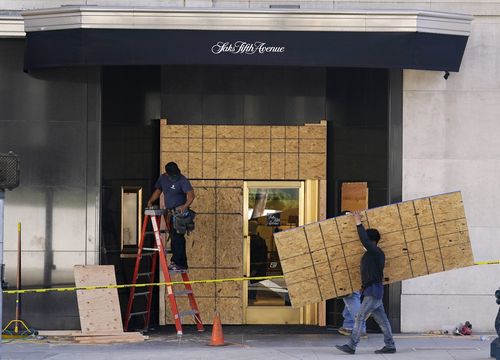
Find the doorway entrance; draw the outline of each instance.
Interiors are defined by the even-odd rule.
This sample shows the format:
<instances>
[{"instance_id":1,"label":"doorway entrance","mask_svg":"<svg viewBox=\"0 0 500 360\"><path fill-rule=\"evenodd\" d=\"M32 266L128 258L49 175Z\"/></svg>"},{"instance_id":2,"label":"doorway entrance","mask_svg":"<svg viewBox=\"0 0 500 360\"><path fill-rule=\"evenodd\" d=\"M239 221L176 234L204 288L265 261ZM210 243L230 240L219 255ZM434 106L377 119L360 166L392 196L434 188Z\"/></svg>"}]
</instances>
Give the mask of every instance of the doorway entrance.
<instances>
[{"instance_id":1,"label":"doorway entrance","mask_svg":"<svg viewBox=\"0 0 500 360\"><path fill-rule=\"evenodd\" d=\"M311 214L307 215L307 210L318 205L317 192L310 192L311 185L317 185L317 181L246 181L244 185L244 273L248 277L279 276L283 274L274 238L275 233L303 225L306 220L310 221ZM244 291L245 323L250 324L317 324L317 305L310 305L299 308L292 308L284 278L278 279L249 281L245 283Z\"/></svg>"}]
</instances>

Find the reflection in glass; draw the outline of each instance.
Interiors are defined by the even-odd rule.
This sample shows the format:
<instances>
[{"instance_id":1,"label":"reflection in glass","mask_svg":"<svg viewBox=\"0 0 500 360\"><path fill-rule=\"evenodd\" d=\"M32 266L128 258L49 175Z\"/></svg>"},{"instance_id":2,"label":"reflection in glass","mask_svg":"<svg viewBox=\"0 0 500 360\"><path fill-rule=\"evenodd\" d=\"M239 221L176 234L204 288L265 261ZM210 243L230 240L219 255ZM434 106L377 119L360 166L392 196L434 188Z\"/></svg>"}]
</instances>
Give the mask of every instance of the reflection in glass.
<instances>
[{"instance_id":1,"label":"reflection in glass","mask_svg":"<svg viewBox=\"0 0 500 360\"><path fill-rule=\"evenodd\" d=\"M283 274L273 234L299 225L299 188L249 188L248 233L250 240L250 276L253 277L282 275ZM253 280L249 282L248 299L248 306L290 306L289 296L284 279L273 279L271 280Z\"/></svg>"},{"instance_id":2,"label":"reflection in glass","mask_svg":"<svg viewBox=\"0 0 500 360\"><path fill-rule=\"evenodd\" d=\"M122 249L129 247L137 247L140 234L141 215L142 192L142 188L132 187L122 187L122 199L121 222Z\"/></svg>"}]
</instances>

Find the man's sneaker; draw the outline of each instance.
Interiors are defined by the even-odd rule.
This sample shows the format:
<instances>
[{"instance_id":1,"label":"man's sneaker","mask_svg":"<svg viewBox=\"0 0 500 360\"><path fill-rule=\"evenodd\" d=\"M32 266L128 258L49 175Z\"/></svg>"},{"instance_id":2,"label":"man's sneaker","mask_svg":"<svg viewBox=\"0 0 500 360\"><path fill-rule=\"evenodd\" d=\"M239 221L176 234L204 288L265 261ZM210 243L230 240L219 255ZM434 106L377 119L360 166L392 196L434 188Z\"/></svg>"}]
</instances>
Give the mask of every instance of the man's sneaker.
<instances>
[{"instance_id":1,"label":"man's sneaker","mask_svg":"<svg viewBox=\"0 0 500 360\"><path fill-rule=\"evenodd\" d=\"M346 344L344 345L336 345L335 347L339 350L348 354L352 354L353 355L355 354L355 350L350 347L350 346Z\"/></svg>"},{"instance_id":2,"label":"man's sneaker","mask_svg":"<svg viewBox=\"0 0 500 360\"><path fill-rule=\"evenodd\" d=\"M187 271L187 268L185 268L174 263L170 263L168 267L169 271L179 272L183 272Z\"/></svg>"},{"instance_id":3,"label":"man's sneaker","mask_svg":"<svg viewBox=\"0 0 500 360\"><path fill-rule=\"evenodd\" d=\"M343 327L341 327L338 329L338 333L340 333L342 335L346 336L350 336L352 332L352 329L348 329Z\"/></svg>"},{"instance_id":4,"label":"man's sneaker","mask_svg":"<svg viewBox=\"0 0 500 360\"><path fill-rule=\"evenodd\" d=\"M386 346L382 347L384 348L375 351L375 354L385 354L396 353L396 348L390 348Z\"/></svg>"}]
</instances>

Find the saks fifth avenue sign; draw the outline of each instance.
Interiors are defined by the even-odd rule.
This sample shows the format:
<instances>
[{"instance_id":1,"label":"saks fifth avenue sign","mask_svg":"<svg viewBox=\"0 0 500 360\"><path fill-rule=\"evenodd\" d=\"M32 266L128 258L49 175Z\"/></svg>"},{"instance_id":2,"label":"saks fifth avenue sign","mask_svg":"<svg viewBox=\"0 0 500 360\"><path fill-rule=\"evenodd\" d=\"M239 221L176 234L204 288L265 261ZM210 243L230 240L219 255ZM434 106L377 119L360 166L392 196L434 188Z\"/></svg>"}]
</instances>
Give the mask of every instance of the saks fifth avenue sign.
<instances>
[{"instance_id":1,"label":"saks fifth avenue sign","mask_svg":"<svg viewBox=\"0 0 500 360\"><path fill-rule=\"evenodd\" d=\"M233 43L220 41L213 45L211 49L212 53L217 55L225 53L251 55L255 54L278 53L284 53L286 48L283 46L269 46L264 42L258 42L250 43L242 41L237 41Z\"/></svg>"}]
</instances>

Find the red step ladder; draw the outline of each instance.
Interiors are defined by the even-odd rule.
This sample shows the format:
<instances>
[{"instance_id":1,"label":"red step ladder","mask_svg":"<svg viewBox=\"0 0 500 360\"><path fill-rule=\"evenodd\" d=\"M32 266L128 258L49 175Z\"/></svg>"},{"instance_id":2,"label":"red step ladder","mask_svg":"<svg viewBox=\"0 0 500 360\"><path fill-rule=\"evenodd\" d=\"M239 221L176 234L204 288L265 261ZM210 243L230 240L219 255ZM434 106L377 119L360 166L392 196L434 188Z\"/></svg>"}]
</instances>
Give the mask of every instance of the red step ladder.
<instances>
[{"instance_id":1,"label":"red step ladder","mask_svg":"<svg viewBox=\"0 0 500 360\"><path fill-rule=\"evenodd\" d=\"M149 281L145 283L153 283L154 281L158 256L160 260L160 266L166 283L172 282L171 275L181 275L183 281L189 281L188 270L176 271L169 271L166 254L160 234L160 227L161 217L166 214L166 210L162 209L145 209L144 218L141 235L134 272L132 280L132 284L137 284L138 278L142 277ZM191 285L192 284L184 283L185 289L180 291L174 291L173 285L165 285L168 298L171 310L175 323L177 334L182 336L182 317L188 316L192 316L196 324L198 331L204 331L203 325ZM153 289L153 285L147 287L147 291L140 291L140 287L131 287L127 309L124 319L124 328L127 332L130 321L133 316L143 316L144 330L148 330L150 320ZM148 248L144 247L145 236L149 220L150 220L153 230L155 246ZM179 312L176 299L177 296L187 296L189 300L190 308L189 310ZM134 299L142 296L146 296L146 310L133 312ZM151 257L151 264L150 271L139 273L140 264L143 257ZM169 232L167 228L167 237Z\"/></svg>"}]
</instances>

